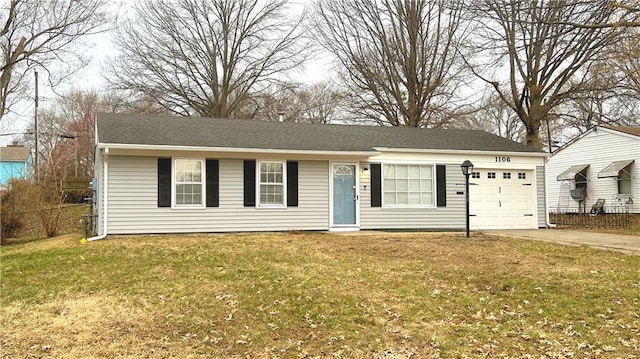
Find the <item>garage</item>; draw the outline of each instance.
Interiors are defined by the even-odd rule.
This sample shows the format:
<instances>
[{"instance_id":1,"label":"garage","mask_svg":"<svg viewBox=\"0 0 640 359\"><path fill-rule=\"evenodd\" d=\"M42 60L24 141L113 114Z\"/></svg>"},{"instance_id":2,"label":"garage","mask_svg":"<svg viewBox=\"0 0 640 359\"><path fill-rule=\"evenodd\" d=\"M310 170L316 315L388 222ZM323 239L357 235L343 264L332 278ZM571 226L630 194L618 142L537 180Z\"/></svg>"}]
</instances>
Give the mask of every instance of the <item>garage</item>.
<instances>
[{"instance_id":1,"label":"garage","mask_svg":"<svg viewBox=\"0 0 640 359\"><path fill-rule=\"evenodd\" d=\"M475 169L470 176L470 225L472 229L537 228L537 221L535 199L534 170L510 169Z\"/></svg>"}]
</instances>

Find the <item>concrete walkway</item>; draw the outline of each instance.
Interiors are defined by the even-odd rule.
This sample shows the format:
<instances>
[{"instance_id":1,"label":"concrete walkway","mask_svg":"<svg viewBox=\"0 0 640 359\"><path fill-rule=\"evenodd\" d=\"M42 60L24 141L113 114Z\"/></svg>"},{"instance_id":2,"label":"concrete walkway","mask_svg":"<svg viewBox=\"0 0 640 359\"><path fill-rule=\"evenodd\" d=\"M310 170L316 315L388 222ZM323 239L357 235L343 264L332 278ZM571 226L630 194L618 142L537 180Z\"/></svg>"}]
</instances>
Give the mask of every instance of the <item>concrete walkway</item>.
<instances>
[{"instance_id":1,"label":"concrete walkway","mask_svg":"<svg viewBox=\"0 0 640 359\"><path fill-rule=\"evenodd\" d=\"M548 241L564 244L577 245L587 245L596 248L614 250L629 253L640 253L640 235L623 235L583 231L579 231L559 229L533 229L529 230L497 230L485 231L485 233L500 236L505 236L529 239Z\"/></svg>"}]
</instances>

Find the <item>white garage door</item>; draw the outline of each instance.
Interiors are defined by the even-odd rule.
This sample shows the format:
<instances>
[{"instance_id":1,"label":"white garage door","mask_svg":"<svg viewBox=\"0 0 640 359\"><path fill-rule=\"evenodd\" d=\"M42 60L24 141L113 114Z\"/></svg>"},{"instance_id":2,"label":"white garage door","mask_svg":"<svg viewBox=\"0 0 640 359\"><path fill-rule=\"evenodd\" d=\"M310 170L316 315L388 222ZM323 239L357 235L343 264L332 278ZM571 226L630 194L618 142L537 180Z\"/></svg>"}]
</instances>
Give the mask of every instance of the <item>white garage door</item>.
<instances>
[{"instance_id":1,"label":"white garage door","mask_svg":"<svg viewBox=\"0 0 640 359\"><path fill-rule=\"evenodd\" d=\"M470 225L472 229L497 229L536 228L534 174L533 170L476 169L470 179Z\"/></svg>"}]
</instances>

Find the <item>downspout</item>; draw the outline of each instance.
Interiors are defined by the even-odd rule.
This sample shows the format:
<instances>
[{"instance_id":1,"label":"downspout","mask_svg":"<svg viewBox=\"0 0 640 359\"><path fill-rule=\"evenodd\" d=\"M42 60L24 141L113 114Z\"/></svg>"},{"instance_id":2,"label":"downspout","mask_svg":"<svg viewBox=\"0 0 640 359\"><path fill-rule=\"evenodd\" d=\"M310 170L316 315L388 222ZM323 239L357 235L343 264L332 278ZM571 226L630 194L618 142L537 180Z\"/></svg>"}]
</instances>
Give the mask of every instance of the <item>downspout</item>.
<instances>
[{"instance_id":1,"label":"downspout","mask_svg":"<svg viewBox=\"0 0 640 359\"><path fill-rule=\"evenodd\" d=\"M547 228L555 228L557 224L554 224L550 223L549 213L548 200L547 179L547 159L545 159L544 164L544 182L545 206L545 210L546 224Z\"/></svg>"},{"instance_id":2,"label":"downspout","mask_svg":"<svg viewBox=\"0 0 640 359\"><path fill-rule=\"evenodd\" d=\"M104 188L102 205L103 203L103 222L102 231L103 233L87 239L87 241L93 241L103 239L107 236L108 231L107 230L107 211L108 205L107 207L108 189L108 156L109 152L108 148L104 148L102 157L103 167L103 186Z\"/></svg>"}]
</instances>

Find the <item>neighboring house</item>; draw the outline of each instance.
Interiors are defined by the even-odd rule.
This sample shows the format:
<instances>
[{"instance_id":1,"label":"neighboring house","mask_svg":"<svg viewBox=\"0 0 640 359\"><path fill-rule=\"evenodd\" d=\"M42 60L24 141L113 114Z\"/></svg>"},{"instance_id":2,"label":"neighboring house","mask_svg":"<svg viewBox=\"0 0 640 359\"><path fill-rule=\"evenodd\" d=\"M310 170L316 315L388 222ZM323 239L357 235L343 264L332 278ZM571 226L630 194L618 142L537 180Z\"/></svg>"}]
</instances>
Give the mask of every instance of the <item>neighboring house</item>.
<instances>
[{"instance_id":1,"label":"neighboring house","mask_svg":"<svg viewBox=\"0 0 640 359\"><path fill-rule=\"evenodd\" d=\"M482 131L311 124L246 120L133 115L99 114L97 121L97 147L96 156L97 198L96 211L99 234L253 231L310 230L411 229L463 229L465 225L465 180L460 166L465 159L475 164L471 180L471 228L538 228L546 225L544 170L546 153Z\"/></svg>"},{"instance_id":2,"label":"neighboring house","mask_svg":"<svg viewBox=\"0 0 640 359\"><path fill-rule=\"evenodd\" d=\"M629 211L633 213L640 213L640 127L619 126L613 127L603 127L597 126L587 131L556 151L548 161L547 166L547 201L549 212L590 212L593 206L599 199L604 200L604 212Z\"/></svg>"},{"instance_id":3,"label":"neighboring house","mask_svg":"<svg viewBox=\"0 0 640 359\"><path fill-rule=\"evenodd\" d=\"M5 147L0 147L0 190L8 189L9 183L12 179L24 179L28 174L32 162L31 159L30 149L26 147L20 146L15 141L12 145Z\"/></svg>"}]
</instances>

